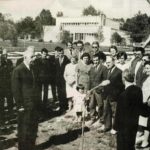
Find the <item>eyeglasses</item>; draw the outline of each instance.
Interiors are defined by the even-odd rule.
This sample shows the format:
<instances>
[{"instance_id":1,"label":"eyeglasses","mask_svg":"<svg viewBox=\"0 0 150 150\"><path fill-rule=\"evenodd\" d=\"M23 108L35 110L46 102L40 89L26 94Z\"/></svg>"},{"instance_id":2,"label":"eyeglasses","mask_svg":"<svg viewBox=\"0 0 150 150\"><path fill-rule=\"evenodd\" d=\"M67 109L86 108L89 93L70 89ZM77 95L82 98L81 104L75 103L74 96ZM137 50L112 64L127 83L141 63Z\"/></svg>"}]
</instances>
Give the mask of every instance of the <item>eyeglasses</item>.
<instances>
[{"instance_id":1,"label":"eyeglasses","mask_svg":"<svg viewBox=\"0 0 150 150\"><path fill-rule=\"evenodd\" d=\"M99 48L94 46L93 46L92 48Z\"/></svg>"}]
</instances>

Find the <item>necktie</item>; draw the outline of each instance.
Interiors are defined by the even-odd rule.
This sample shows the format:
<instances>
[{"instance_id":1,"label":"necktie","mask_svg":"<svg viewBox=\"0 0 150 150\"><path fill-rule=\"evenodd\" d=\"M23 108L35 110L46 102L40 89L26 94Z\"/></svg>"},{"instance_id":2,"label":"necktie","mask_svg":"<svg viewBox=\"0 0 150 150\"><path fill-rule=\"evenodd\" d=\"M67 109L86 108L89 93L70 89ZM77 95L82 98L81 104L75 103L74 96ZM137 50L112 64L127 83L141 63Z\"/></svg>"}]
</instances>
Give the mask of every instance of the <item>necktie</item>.
<instances>
[{"instance_id":1,"label":"necktie","mask_svg":"<svg viewBox=\"0 0 150 150\"><path fill-rule=\"evenodd\" d=\"M107 79L109 79L111 75L111 70L112 70L111 68L108 72L107 77Z\"/></svg>"},{"instance_id":2,"label":"necktie","mask_svg":"<svg viewBox=\"0 0 150 150\"><path fill-rule=\"evenodd\" d=\"M59 60L60 66L62 63L62 58L60 56Z\"/></svg>"},{"instance_id":3,"label":"necktie","mask_svg":"<svg viewBox=\"0 0 150 150\"><path fill-rule=\"evenodd\" d=\"M70 48L70 53L72 56L72 50Z\"/></svg>"}]
</instances>

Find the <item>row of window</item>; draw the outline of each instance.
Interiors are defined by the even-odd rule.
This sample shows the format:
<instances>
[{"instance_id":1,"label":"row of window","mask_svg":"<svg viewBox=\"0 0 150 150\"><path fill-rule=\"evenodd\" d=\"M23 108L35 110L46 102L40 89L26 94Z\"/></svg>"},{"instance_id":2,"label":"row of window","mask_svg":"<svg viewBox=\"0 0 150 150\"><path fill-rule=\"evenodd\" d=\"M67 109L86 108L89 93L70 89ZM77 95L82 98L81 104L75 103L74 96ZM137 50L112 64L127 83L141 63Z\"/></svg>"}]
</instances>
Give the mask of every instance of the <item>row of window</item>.
<instances>
[{"instance_id":1,"label":"row of window","mask_svg":"<svg viewBox=\"0 0 150 150\"><path fill-rule=\"evenodd\" d=\"M95 33L75 33L75 40L85 40L85 36L88 36L86 35L91 36L95 36ZM73 36L73 35L72 34L72 36Z\"/></svg>"},{"instance_id":2,"label":"row of window","mask_svg":"<svg viewBox=\"0 0 150 150\"><path fill-rule=\"evenodd\" d=\"M72 25L78 26L81 25L86 25L84 26L89 25L98 25L100 23L96 22L87 22L83 23L62 23L63 26Z\"/></svg>"}]
</instances>

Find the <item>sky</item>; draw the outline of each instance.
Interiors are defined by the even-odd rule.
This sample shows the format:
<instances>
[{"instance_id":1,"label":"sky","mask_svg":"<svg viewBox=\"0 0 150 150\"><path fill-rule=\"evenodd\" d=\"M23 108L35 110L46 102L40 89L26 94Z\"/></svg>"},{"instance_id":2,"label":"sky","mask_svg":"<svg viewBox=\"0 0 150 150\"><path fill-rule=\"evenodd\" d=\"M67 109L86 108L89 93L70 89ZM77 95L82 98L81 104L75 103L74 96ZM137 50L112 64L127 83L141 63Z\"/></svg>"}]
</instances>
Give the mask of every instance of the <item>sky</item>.
<instances>
[{"instance_id":1,"label":"sky","mask_svg":"<svg viewBox=\"0 0 150 150\"><path fill-rule=\"evenodd\" d=\"M143 13L147 13L148 16L150 16L150 4L146 1L148 0L0 0L0 12L6 14L15 21L22 19L20 18L24 18L27 16L35 17L40 13L42 9L49 9L55 18L58 11L62 11L64 15L64 16L73 17L82 15L82 10L90 5L92 5L97 9L101 10L109 18L128 18L132 17L136 14L137 14L139 10Z\"/></svg>"}]
</instances>

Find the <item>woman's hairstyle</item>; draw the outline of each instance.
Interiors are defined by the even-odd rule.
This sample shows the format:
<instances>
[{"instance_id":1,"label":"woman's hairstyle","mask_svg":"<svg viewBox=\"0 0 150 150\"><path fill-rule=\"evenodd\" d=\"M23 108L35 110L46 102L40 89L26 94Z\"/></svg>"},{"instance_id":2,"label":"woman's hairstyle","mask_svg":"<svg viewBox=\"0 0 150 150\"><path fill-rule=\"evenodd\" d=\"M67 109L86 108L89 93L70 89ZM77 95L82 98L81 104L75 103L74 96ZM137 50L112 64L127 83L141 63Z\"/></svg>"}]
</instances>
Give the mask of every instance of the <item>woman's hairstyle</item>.
<instances>
[{"instance_id":1,"label":"woman's hairstyle","mask_svg":"<svg viewBox=\"0 0 150 150\"><path fill-rule=\"evenodd\" d=\"M90 57L89 53L83 53L81 57L82 60L84 56L85 57L89 57L88 58L90 61Z\"/></svg>"},{"instance_id":2,"label":"woman's hairstyle","mask_svg":"<svg viewBox=\"0 0 150 150\"><path fill-rule=\"evenodd\" d=\"M63 48L58 46L55 48L55 51L59 52L63 51Z\"/></svg>"},{"instance_id":3,"label":"woman's hairstyle","mask_svg":"<svg viewBox=\"0 0 150 150\"><path fill-rule=\"evenodd\" d=\"M84 86L82 84L78 84L80 85L77 85L76 89L77 89L78 92L80 88L81 89L84 90Z\"/></svg>"},{"instance_id":4,"label":"woman's hairstyle","mask_svg":"<svg viewBox=\"0 0 150 150\"><path fill-rule=\"evenodd\" d=\"M125 69L122 74L122 77L127 81L133 83L134 81L134 76L130 71L129 69Z\"/></svg>"},{"instance_id":5,"label":"woman's hairstyle","mask_svg":"<svg viewBox=\"0 0 150 150\"><path fill-rule=\"evenodd\" d=\"M79 42L78 40L76 44L80 44L84 45L83 41L79 40Z\"/></svg>"},{"instance_id":6,"label":"woman's hairstyle","mask_svg":"<svg viewBox=\"0 0 150 150\"><path fill-rule=\"evenodd\" d=\"M117 59L119 59L123 56L125 60L127 59L127 55L126 52L122 51L120 51L117 55Z\"/></svg>"},{"instance_id":7,"label":"woman's hairstyle","mask_svg":"<svg viewBox=\"0 0 150 150\"><path fill-rule=\"evenodd\" d=\"M46 52L44 53L48 53L48 50L46 48L42 48L41 51L41 53Z\"/></svg>"},{"instance_id":8,"label":"woman's hairstyle","mask_svg":"<svg viewBox=\"0 0 150 150\"><path fill-rule=\"evenodd\" d=\"M96 44L99 48L99 42L97 41L94 41L92 44L92 45Z\"/></svg>"},{"instance_id":9,"label":"woman's hairstyle","mask_svg":"<svg viewBox=\"0 0 150 150\"><path fill-rule=\"evenodd\" d=\"M150 61L145 61L144 66L149 65L150 65Z\"/></svg>"},{"instance_id":10,"label":"woman's hairstyle","mask_svg":"<svg viewBox=\"0 0 150 150\"><path fill-rule=\"evenodd\" d=\"M135 51L141 51L142 55L143 54L145 53L145 49L142 47L134 47L133 49L133 53Z\"/></svg>"},{"instance_id":11,"label":"woman's hairstyle","mask_svg":"<svg viewBox=\"0 0 150 150\"><path fill-rule=\"evenodd\" d=\"M111 46L109 49L109 53L111 49L115 49L116 52L118 52L118 50L116 46Z\"/></svg>"}]
</instances>

